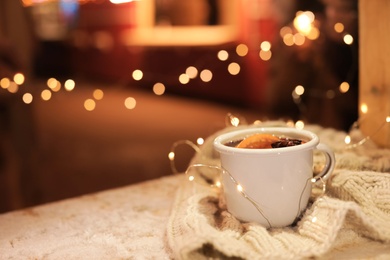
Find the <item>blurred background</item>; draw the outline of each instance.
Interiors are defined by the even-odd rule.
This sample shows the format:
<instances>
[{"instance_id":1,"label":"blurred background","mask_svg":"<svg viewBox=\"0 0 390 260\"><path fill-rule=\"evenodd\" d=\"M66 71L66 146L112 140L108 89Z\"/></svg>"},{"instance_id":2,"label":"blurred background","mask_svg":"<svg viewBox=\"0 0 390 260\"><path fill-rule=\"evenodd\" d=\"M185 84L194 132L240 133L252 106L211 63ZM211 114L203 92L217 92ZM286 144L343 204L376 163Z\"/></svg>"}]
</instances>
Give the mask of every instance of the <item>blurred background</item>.
<instances>
[{"instance_id":1,"label":"blurred background","mask_svg":"<svg viewBox=\"0 0 390 260\"><path fill-rule=\"evenodd\" d=\"M134 183L172 174L168 154L174 142L185 139L201 145L205 138L226 126L226 115L230 113L249 123L258 120L284 120L297 124L315 124L347 131L357 118L358 68L358 34L357 0L137 0L1 0L0 5L0 212L31 206ZM175 160L178 170L184 170L192 153L191 149L180 149Z\"/></svg>"}]
</instances>

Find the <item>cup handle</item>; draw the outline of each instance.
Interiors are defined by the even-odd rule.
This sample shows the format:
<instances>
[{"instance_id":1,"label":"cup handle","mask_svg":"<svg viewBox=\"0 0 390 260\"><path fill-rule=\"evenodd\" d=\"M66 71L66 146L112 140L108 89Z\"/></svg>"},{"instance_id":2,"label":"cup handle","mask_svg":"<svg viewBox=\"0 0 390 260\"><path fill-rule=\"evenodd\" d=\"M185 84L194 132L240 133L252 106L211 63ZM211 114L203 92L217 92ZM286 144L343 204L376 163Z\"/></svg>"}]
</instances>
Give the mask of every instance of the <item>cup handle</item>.
<instances>
[{"instance_id":1,"label":"cup handle","mask_svg":"<svg viewBox=\"0 0 390 260\"><path fill-rule=\"evenodd\" d=\"M327 145L321 143L317 145L316 150L321 151L325 156L325 165L321 172L315 176L314 176L313 180L315 180L312 182L316 183L321 180L321 181L325 181L329 178L333 171L335 166L336 161L334 153Z\"/></svg>"}]
</instances>

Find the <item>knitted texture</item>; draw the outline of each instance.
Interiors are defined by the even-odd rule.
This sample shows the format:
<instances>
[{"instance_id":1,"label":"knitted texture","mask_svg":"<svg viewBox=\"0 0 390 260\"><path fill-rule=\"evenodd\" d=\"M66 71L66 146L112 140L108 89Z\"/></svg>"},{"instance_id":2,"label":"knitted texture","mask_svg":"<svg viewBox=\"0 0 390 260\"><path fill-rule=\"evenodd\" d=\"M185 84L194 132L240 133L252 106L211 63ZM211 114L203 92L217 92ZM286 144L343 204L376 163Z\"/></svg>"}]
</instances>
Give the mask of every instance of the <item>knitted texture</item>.
<instances>
[{"instance_id":1,"label":"knitted texture","mask_svg":"<svg viewBox=\"0 0 390 260\"><path fill-rule=\"evenodd\" d=\"M296 259L320 257L349 246L354 243L371 243L379 241L388 249L389 254L382 255L383 259L390 257L390 149L380 149L370 142L352 149L347 149L344 141L345 133L330 129L325 129L318 126L308 126L304 128L314 132L320 137L321 142L327 144L335 151L336 159L336 166L331 178L328 182L326 193L318 197L313 197L307 209L298 223L289 227L267 229L255 223L244 223L237 220L226 210L224 201L219 189L215 189L210 186L184 181L177 192L175 201L168 224L167 233L169 244L177 259L207 259L211 258L256 259ZM227 128L209 137L202 147L201 153L193 157L192 164L199 163L207 165L219 165L218 155L213 149L213 140L218 135L238 128ZM314 155L314 165L320 165L323 160L320 155ZM353 133L353 137L361 137L358 131ZM274 122L264 126L280 126ZM355 257L362 258L357 251Z\"/></svg>"}]
</instances>

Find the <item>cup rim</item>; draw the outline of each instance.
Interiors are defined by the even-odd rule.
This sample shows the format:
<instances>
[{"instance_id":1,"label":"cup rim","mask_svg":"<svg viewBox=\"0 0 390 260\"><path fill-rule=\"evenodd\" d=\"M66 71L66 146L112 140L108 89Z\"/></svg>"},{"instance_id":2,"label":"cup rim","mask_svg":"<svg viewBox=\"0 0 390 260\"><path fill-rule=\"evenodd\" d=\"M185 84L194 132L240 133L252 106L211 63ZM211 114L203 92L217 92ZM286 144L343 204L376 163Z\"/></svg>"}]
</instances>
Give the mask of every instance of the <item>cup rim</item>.
<instances>
[{"instance_id":1,"label":"cup rim","mask_svg":"<svg viewBox=\"0 0 390 260\"><path fill-rule=\"evenodd\" d=\"M304 129L300 129L289 127L250 127L252 128L247 128L236 130L221 134L215 138L213 143L214 147L218 152L222 153L257 154L276 154L292 152L296 151L312 149L319 144L319 140L318 136L314 133L310 131ZM246 149L228 146L224 144L228 141L231 141L233 137L238 136L244 136L257 133L263 133L277 133L281 135L286 134L286 135L290 134L297 135L308 138L308 141L302 144L294 146L275 148L253 149Z\"/></svg>"}]
</instances>

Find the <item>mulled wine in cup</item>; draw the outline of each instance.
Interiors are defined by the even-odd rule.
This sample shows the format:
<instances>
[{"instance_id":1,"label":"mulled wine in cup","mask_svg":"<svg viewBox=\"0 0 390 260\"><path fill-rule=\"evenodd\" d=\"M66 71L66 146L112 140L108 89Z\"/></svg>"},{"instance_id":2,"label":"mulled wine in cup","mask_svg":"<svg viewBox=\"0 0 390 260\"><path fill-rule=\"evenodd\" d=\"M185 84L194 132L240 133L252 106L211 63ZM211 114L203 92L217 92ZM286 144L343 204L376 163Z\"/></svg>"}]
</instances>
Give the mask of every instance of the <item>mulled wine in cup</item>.
<instances>
[{"instance_id":1,"label":"mulled wine in cup","mask_svg":"<svg viewBox=\"0 0 390 260\"><path fill-rule=\"evenodd\" d=\"M320 143L317 135L309 131L285 127L267 127L263 128L250 128L238 130L220 135L214 141L214 147L219 153L223 170L222 183L228 211L240 220L248 222L256 222L267 227L283 227L291 225L301 214L306 209L312 190L312 184L319 181L326 181L333 171L335 164L334 154L328 146ZM324 166L321 172L313 177L313 153L316 149L325 155Z\"/></svg>"}]
</instances>

